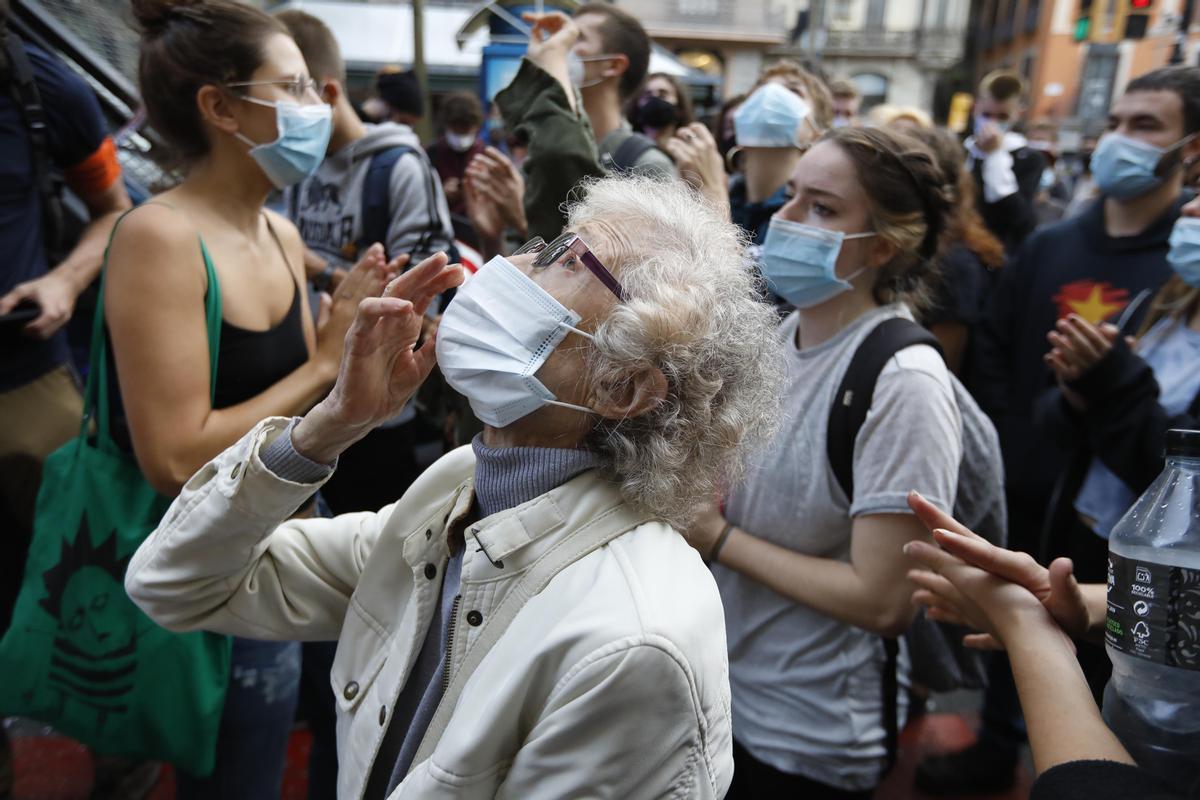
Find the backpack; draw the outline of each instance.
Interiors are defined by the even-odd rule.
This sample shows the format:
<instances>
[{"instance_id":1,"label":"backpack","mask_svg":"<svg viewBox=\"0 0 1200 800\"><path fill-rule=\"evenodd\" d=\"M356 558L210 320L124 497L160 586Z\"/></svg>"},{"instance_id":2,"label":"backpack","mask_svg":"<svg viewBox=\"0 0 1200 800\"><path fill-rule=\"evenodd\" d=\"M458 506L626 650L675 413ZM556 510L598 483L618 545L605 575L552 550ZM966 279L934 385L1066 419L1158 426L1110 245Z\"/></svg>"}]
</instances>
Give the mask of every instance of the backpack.
<instances>
[{"instance_id":1,"label":"backpack","mask_svg":"<svg viewBox=\"0 0 1200 800\"><path fill-rule=\"evenodd\" d=\"M897 317L882 321L860 344L839 386L830 413L827 440L827 453L832 472L849 500L853 501L853 456L855 440L867 416L878 376L892 356L908 347L923 343L943 352L932 333L911 320ZM950 375L962 422L962 451L953 516L993 544L1004 546L1007 540L1007 513L1004 494L1003 462L996 428L956 377ZM984 653L964 647L961 639L968 629L929 620L920 610L905 636L911 657L913 681L940 693L963 688L981 688L986 685L986 661ZM898 689L897 677L898 641L884 638L886 661L883 677L883 711L890 767L895 761L898 733L897 707Z\"/></svg>"},{"instance_id":2,"label":"backpack","mask_svg":"<svg viewBox=\"0 0 1200 800\"><path fill-rule=\"evenodd\" d=\"M605 154L601 159L605 170L611 173L627 173L632 171L643 155L652 149L657 149L655 142L644 135L636 132L630 132L611 154Z\"/></svg>"},{"instance_id":3,"label":"backpack","mask_svg":"<svg viewBox=\"0 0 1200 800\"><path fill-rule=\"evenodd\" d=\"M3 41L3 75L8 93L19 110L31 148L31 164L42 210L43 240L46 251L55 262L65 234L64 211L62 197L64 184L61 176L55 169L51 155L46 114L32 64L25 52L23 40L13 31L0 26L0 35Z\"/></svg>"},{"instance_id":4,"label":"backpack","mask_svg":"<svg viewBox=\"0 0 1200 800\"><path fill-rule=\"evenodd\" d=\"M432 239L443 230L437 207L435 182L438 178L422 152L410 145L395 145L372 155L364 183L361 201L361 234L357 243L357 252L362 253L375 242L387 243L389 229L392 219L390 180L394 166L404 155L413 154L421 162L426 178L426 195L429 212L429 223L413 253L423 257L430 253ZM461 258L452 240L447 253L451 263L457 263ZM389 253L389 258L397 255ZM409 266L415 266L415 261Z\"/></svg>"}]
</instances>

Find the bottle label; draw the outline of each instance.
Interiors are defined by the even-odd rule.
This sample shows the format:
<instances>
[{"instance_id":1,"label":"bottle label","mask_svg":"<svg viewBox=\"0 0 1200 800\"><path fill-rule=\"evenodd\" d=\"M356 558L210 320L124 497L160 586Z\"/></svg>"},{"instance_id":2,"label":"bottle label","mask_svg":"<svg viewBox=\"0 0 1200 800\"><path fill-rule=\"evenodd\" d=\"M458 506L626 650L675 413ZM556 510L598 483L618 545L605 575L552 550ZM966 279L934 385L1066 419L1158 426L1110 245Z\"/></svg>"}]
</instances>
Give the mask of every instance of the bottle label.
<instances>
[{"instance_id":1,"label":"bottle label","mask_svg":"<svg viewBox=\"0 0 1200 800\"><path fill-rule=\"evenodd\" d=\"M1120 652L1169 666L1200 671L1200 569L1190 569L1125 558L1109 552L1106 634L1107 643Z\"/></svg>"}]
</instances>

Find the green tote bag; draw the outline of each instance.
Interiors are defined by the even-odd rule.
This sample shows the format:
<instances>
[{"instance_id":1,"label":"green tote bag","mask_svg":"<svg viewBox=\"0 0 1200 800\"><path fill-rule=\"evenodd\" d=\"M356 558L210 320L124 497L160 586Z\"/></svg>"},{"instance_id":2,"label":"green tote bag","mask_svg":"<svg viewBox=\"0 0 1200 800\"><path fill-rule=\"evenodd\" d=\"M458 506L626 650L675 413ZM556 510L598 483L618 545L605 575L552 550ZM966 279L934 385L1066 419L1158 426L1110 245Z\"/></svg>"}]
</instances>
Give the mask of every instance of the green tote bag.
<instances>
[{"instance_id":1,"label":"green tote bag","mask_svg":"<svg viewBox=\"0 0 1200 800\"><path fill-rule=\"evenodd\" d=\"M229 674L231 643L230 637L200 632L176 635L156 625L128 599L122 582L133 552L156 527L171 502L148 485L132 455L121 452L110 436L107 338L104 322L104 281L103 277L94 320L83 422L79 436L48 456L36 505L34 533L12 622L0 645L0 713L40 720L102 753L166 761L200 777L214 768L217 736ZM221 317L221 292L208 253L200 242L208 279L205 305L211 372L210 384L215 386ZM91 419L97 424L95 437L88 434Z\"/></svg>"}]
</instances>

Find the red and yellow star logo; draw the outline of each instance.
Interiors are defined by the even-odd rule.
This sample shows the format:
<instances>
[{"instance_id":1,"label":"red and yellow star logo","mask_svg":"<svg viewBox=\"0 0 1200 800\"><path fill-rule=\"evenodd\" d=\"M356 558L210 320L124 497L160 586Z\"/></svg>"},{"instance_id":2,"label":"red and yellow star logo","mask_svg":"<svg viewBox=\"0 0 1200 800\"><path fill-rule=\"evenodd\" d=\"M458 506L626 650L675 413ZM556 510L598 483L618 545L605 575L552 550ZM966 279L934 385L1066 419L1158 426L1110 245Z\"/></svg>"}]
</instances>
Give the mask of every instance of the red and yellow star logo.
<instances>
[{"instance_id":1,"label":"red and yellow star logo","mask_svg":"<svg viewBox=\"0 0 1200 800\"><path fill-rule=\"evenodd\" d=\"M1129 301L1129 290L1114 287L1106 282L1097 282L1089 280L1081 280L1064 285L1053 299L1057 303L1059 319L1075 313L1090 323L1097 325L1123 310Z\"/></svg>"}]
</instances>

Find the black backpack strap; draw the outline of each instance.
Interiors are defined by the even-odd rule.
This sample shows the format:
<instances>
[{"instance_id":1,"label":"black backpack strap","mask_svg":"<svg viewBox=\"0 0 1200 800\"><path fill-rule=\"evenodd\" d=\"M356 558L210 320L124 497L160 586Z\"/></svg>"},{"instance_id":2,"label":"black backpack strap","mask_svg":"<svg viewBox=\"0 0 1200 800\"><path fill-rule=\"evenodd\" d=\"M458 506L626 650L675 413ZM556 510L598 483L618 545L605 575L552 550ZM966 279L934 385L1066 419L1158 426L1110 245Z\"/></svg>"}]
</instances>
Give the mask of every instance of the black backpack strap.
<instances>
[{"instance_id":1,"label":"black backpack strap","mask_svg":"<svg viewBox=\"0 0 1200 800\"><path fill-rule=\"evenodd\" d=\"M898 661L899 645L897 639L884 637L883 641L885 653L885 663L882 675L882 716L887 754L886 764L884 774L889 773L897 761L899 732L898 717Z\"/></svg>"},{"instance_id":2,"label":"black backpack strap","mask_svg":"<svg viewBox=\"0 0 1200 800\"><path fill-rule=\"evenodd\" d=\"M648 151L657 147L654 141L642 134L634 132L625 138L613 153L612 158L613 168L617 171L629 171L633 169L641 157Z\"/></svg>"},{"instance_id":3,"label":"black backpack strap","mask_svg":"<svg viewBox=\"0 0 1200 800\"><path fill-rule=\"evenodd\" d=\"M411 153L418 159L423 170L429 222L412 252L423 257L430 253L433 238L444 230L437 203L436 183L439 179L436 172L423 153L408 145L401 144L380 151L372 156L364 182L361 213L362 219L361 235L358 241L358 253L362 253L376 241L387 245L387 238L392 219L390 181L393 168L400 158ZM458 263L459 253L451 240L449 247L450 263ZM394 258L398 253L387 253L388 258ZM415 266L415 260L409 266Z\"/></svg>"},{"instance_id":4,"label":"black backpack strap","mask_svg":"<svg viewBox=\"0 0 1200 800\"><path fill-rule=\"evenodd\" d=\"M839 485L849 500L853 503L853 457L855 441L870 408L877 378L887 363L897 352L914 345L927 343L941 353L940 345L932 333L911 320L900 317L893 317L878 324L858 347L837 390L831 407L827 432L827 454L831 468Z\"/></svg>"},{"instance_id":5,"label":"black backpack strap","mask_svg":"<svg viewBox=\"0 0 1200 800\"><path fill-rule=\"evenodd\" d=\"M380 151L372 155L362 189L361 228L357 252L362 255L374 243L378 242L387 245L387 235L391 220L390 178L393 168L399 159L409 153L415 153L415 149L407 145L397 145ZM396 255L388 253L389 258Z\"/></svg>"},{"instance_id":6,"label":"black backpack strap","mask_svg":"<svg viewBox=\"0 0 1200 800\"><path fill-rule=\"evenodd\" d=\"M9 91L20 112L31 144L32 168L43 211L43 240L48 253L56 250L64 230L61 181L53 168L47 120L33 67L25 51L22 39L13 31L0 28L7 60Z\"/></svg>"}]
</instances>

